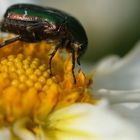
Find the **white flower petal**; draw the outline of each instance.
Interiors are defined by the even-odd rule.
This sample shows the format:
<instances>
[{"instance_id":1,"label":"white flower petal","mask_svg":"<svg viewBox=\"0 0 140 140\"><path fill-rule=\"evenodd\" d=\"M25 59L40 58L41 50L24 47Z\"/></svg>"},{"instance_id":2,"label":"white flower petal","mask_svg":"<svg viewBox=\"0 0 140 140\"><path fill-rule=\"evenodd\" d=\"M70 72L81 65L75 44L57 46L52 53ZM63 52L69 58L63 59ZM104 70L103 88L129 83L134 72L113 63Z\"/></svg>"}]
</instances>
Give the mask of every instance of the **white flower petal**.
<instances>
[{"instance_id":1,"label":"white flower petal","mask_svg":"<svg viewBox=\"0 0 140 140\"><path fill-rule=\"evenodd\" d=\"M140 106L137 106L137 104L131 103L127 104L120 104L112 105L111 108L117 112L117 113L126 118L130 120L131 120L132 123L137 127L139 132L140 132L140 120L139 122L140 114Z\"/></svg>"},{"instance_id":2,"label":"white flower petal","mask_svg":"<svg viewBox=\"0 0 140 140\"><path fill-rule=\"evenodd\" d=\"M0 140L11 140L11 133L9 129L7 128L0 128Z\"/></svg>"},{"instance_id":3,"label":"white flower petal","mask_svg":"<svg viewBox=\"0 0 140 140\"><path fill-rule=\"evenodd\" d=\"M96 74L94 78L94 89L98 89L103 88L107 89L120 90L125 90L140 89L140 41L133 50L128 55L121 59L116 56L114 56L107 58L100 62L94 70L96 71Z\"/></svg>"},{"instance_id":4,"label":"white flower petal","mask_svg":"<svg viewBox=\"0 0 140 140\"><path fill-rule=\"evenodd\" d=\"M140 130L139 120L140 116L140 66L140 42L138 42L133 50L127 55L123 58L119 58L118 56L111 56L104 59L98 64L94 70L96 71L96 74L94 78L94 93L95 93L94 97L100 98L104 98L108 99L111 104L112 109L117 111L120 114L126 118L127 118L132 121L139 130Z\"/></svg>"},{"instance_id":5,"label":"white flower petal","mask_svg":"<svg viewBox=\"0 0 140 140\"><path fill-rule=\"evenodd\" d=\"M37 140L34 134L26 128L26 125L28 120L27 119L23 119L18 121L14 124L13 132L14 130L15 135L21 139L22 140Z\"/></svg>"},{"instance_id":6,"label":"white flower petal","mask_svg":"<svg viewBox=\"0 0 140 140\"><path fill-rule=\"evenodd\" d=\"M116 104L121 103L129 103L131 102L136 103L136 102L140 103L140 90L112 90L104 89L100 89L99 91L98 89L94 95L94 99L95 97L98 98L105 98L109 100L110 102L110 103L114 104L118 103Z\"/></svg>"},{"instance_id":7,"label":"white flower petal","mask_svg":"<svg viewBox=\"0 0 140 140\"><path fill-rule=\"evenodd\" d=\"M88 104L76 104L59 110L58 110L51 114L49 118L49 124L48 129L50 129L50 131L49 140L138 140L135 128L130 124L126 121L115 114L108 109L103 108L96 106L95 106Z\"/></svg>"},{"instance_id":8,"label":"white flower petal","mask_svg":"<svg viewBox=\"0 0 140 140\"><path fill-rule=\"evenodd\" d=\"M94 94L94 99L95 97L98 98L104 98L108 99L108 100L110 104L112 109L116 111L118 111L116 112L122 115L120 116L123 116L128 119L135 124L135 125L139 130L140 132L140 120L139 122L140 114L140 90L122 90L124 91L118 90L113 90L101 89L96 91L96 94Z\"/></svg>"}]
</instances>

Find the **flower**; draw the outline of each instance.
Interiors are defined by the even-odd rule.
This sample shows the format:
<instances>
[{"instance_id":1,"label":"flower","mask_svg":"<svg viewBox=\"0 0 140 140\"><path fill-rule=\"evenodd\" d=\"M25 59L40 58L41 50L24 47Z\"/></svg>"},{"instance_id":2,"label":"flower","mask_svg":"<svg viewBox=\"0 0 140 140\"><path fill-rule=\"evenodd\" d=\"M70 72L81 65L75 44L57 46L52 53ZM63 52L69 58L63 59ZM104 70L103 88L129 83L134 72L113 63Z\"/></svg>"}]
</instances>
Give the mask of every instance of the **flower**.
<instances>
[{"instance_id":1,"label":"flower","mask_svg":"<svg viewBox=\"0 0 140 140\"><path fill-rule=\"evenodd\" d=\"M56 44L47 44L46 42L42 42L34 44L17 41L2 48L0 52L0 139L5 140L75 140L137 140L137 133L135 128L131 124L114 113L107 107L103 105L101 100L98 100L91 97L90 89L92 78L91 74L86 76L80 69L76 77L77 84L73 84L73 76L71 70L72 65L70 53L65 60L58 51L52 62L52 68L53 76L50 76L48 66L49 56ZM2 37L0 41L4 41ZM111 123L111 127L107 125Z\"/></svg>"},{"instance_id":2,"label":"flower","mask_svg":"<svg viewBox=\"0 0 140 140\"><path fill-rule=\"evenodd\" d=\"M1 93L0 104L3 111L9 113L3 118L7 117L8 121L13 121L19 117L31 113L30 110L33 109L33 114L39 116L43 113L43 117L45 109L46 116L53 108L53 110L72 104L76 102L81 102L94 103L89 94L88 87L90 86L91 78L86 78L82 71L79 71L77 77L77 84L73 84L73 76L71 70L72 65L71 62L71 56L68 57L67 62L62 58L59 53L56 54L52 62L52 70L55 76L50 76L48 67L49 55L53 49L53 45L48 45L44 42L37 44L27 44L19 42L15 43L2 48L0 56L1 56L0 71L0 82L1 88L0 86ZM13 101L12 97L15 97ZM28 102L29 99L32 102ZM13 120L9 120L9 118ZM6 108L5 106L6 103Z\"/></svg>"}]
</instances>

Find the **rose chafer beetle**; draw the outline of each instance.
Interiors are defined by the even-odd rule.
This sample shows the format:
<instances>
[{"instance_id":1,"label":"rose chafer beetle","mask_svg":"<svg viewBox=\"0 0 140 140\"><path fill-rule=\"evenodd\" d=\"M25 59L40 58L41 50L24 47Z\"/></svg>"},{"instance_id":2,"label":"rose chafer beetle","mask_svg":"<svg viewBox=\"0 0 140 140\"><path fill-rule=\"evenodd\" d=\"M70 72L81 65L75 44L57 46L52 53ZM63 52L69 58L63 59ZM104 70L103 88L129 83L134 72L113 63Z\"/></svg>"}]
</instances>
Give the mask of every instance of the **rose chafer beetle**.
<instances>
[{"instance_id":1,"label":"rose chafer beetle","mask_svg":"<svg viewBox=\"0 0 140 140\"><path fill-rule=\"evenodd\" d=\"M86 33L83 27L79 21L75 18L66 13L56 9L48 7L46 8L39 6L31 4L17 4L9 7L6 12L3 19L0 24L0 30L3 32L8 32L16 34L17 36L1 43L0 42L0 47L2 47L6 45L16 41L19 40L31 43L32 42L38 42L44 40L48 41L50 40L55 42L56 46L51 55L49 61L49 65L50 73L52 74L51 62L58 49L62 49L64 48L70 52L72 53L72 72L74 79L75 84L76 80L74 72L76 55L77 53L77 62L80 66L80 58L85 52L87 47L88 41Z\"/></svg>"}]
</instances>

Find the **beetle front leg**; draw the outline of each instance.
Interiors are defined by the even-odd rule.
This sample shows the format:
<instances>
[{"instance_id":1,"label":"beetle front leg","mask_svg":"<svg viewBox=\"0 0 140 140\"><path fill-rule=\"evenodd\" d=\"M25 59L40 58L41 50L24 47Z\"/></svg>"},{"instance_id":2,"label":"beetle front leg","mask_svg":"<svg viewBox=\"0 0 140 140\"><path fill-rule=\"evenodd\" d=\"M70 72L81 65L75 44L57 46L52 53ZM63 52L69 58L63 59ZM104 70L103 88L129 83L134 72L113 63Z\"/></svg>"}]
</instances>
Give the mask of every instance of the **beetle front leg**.
<instances>
[{"instance_id":1,"label":"beetle front leg","mask_svg":"<svg viewBox=\"0 0 140 140\"><path fill-rule=\"evenodd\" d=\"M75 67L75 49L73 47L71 51L72 55L72 73L74 80L75 85L76 83L76 79L74 71Z\"/></svg>"},{"instance_id":2,"label":"beetle front leg","mask_svg":"<svg viewBox=\"0 0 140 140\"><path fill-rule=\"evenodd\" d=\"M50 53L51 56L49 60L49 65L50 75L52 75L52 67L51 66L52 60L55 55L57 51L60 47L60 45L57 45L51 54Z\"/></svg>"},{"instance_id":3,"label":"beetle front leg","mask_svg":"<svg viewBox=\"0 0 140 140\"><path fill-rule=\"evenodd\" d=\"M17 37L9 39L10 40L6 40L1 43L0 44L0 48L1 48L16 41L19 40L20 40L20 38L22 37L18 36Z\"/></svg>"}]
</instances>

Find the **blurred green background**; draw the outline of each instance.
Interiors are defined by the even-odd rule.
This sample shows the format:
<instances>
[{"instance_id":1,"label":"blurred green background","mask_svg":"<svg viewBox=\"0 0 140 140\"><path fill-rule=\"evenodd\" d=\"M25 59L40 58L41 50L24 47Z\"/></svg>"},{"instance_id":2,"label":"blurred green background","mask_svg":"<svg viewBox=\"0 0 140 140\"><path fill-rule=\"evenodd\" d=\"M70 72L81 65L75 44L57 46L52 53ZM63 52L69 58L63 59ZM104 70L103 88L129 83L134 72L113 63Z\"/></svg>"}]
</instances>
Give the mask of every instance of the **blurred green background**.
<instances>
[{"instance_id":1,"label":"blurred green background","mask_svg":"<svg viewBox=\"0 0 140 140\"><path fill-rule=\"evenodd\" d=\"M10 5L14 3L35 3L44 6L49 6L57 8L65 11L69 13L79 19L85 28L86 29L89 40L88 50L87 51L83 57L83 61L94 62L109 54L118 54L122 56L132 48L139 39L140 37L140 0L82 0L29 0L5 0L0 2L2 7L1 10L3 11ZM2 4L3 2L4 4L3 6Z\"/></svg>"},{"instance_id":2,"label":"blurred green background","mask_svg":"<svg viewBox=\"0 0 140 140\"><path fill-rule=\"evenodd\" d=\"M85 1L77 0L58 0L60 1L52 0L53 1L42 0L42 3L40 0L40 4L45 5L52 6L57 8L62 9L70 13L76 17L81 21L85 28L87 32L89 40L89 46L87 52L84 57L84 59L87 59L91 61L95 61L101 58L106 55L114 53L122 56L123 55L133 47L135 43L139 40L140 34L140 0L83 0Z\"/></svg>"}]
</instances>

